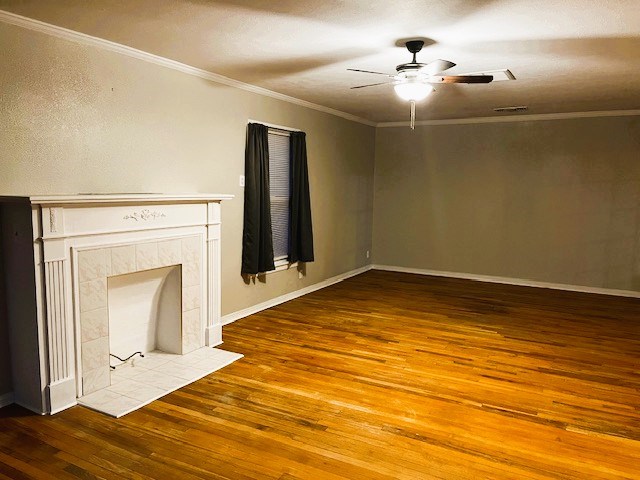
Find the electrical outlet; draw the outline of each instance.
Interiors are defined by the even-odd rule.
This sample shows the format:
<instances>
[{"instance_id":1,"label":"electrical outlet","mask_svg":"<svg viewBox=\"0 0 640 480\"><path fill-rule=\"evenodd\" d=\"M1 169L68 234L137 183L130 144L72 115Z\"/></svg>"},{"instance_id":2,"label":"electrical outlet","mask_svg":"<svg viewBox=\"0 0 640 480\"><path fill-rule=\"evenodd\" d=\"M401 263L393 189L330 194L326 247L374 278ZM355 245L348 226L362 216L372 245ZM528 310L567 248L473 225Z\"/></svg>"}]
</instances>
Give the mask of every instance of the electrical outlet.
<instances>
[{"instance_id":1,"label":"electrical outlet","mask_svg":"<svg viewBox=\"0 0 640 480\"><path fill-rule=\"evenodd\" d=\"M239 186L241 187L245 187L245 177L244 175L240 175L239 178Z\"/></svg>"},{"instance_id":2,"label":"electrical outlet","mask_svg":"<svg viewBox=\"0 0 640 480\"><path fill-rule=\"evenodd\" d=\"M370 252L368 249L366 252L366 257L367 259L370 258Z\"/></svg>"},{"instance_id":3,"label":"electrical outlet","mask_svg":"<svg viewBox=\"0 0 640 480\"><path fill-rule=\"evenodd\" d=\"M298 273L298 278L301 279L302 279L304 275L303 274L302 270L299 270Z\"/></svg>"}]
</instances>

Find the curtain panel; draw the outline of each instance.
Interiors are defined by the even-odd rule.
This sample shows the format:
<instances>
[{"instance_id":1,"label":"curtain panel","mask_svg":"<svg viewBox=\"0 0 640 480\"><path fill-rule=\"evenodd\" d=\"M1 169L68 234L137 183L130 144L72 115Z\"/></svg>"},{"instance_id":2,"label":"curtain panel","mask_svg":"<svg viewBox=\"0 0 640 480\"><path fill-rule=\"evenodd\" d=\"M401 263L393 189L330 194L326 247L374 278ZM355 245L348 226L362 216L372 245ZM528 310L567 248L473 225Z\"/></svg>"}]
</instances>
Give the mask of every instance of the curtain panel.
<instances>
[{"instance_id":1,"label":"curtain panel","mask_svg":"<svg viewBox=\"0 0 640 480\"><path fill-rule=\"evenodd\" d=\"M269 173L268 126L253 123L248 125L245 155L245 181L244 206L243 244L241 273L246 274L255 274L275 269L274 262L271 217Z\"/></svg>"},{"instance_id":2,"label":"curtain panel","mask_svg":"<svg viewBox=\"0 0 640 480\"><path fill-rule=\"evenodd\" d=\"M289 235L289 251L288 262L293 263L298 261L307 262L314 262L312 223L306 147L306 134L302 132L291 132L290 137L290 202Z\"/></svg>"}]
</instances>

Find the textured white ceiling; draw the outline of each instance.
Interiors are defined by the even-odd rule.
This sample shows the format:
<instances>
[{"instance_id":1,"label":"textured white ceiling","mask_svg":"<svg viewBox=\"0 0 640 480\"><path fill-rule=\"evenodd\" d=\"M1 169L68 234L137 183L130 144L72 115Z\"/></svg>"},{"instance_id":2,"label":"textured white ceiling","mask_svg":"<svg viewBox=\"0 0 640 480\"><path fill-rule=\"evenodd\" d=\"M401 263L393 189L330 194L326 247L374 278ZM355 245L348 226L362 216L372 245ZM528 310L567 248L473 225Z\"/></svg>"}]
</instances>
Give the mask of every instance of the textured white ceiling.
<instances>
[{"instance_id":1,"label":"textured white ceiling","mask_svg":"<svg viewBox=\"0 0 640 480\"><path fill-rule=\"evenodd\" d=\"M377 82L384 77L346 71L349 67L394 73L395 65L411 60L407 51L401 46L406 39L427 38L430 44L417 57L422 62L443 58L457 63L451 74L510 67L518 80L484 85L439 85L436 92L418 106L417 120L494 116L493 107L528 104L530 114L640 109L640 0L431 0L275 1L253 0L55 0L0 0L0 9L120 43L235 79L377 122L404 121L408 119L408 105L397 98L388 85L350 91L351 86Z\"/></svg>"}]
</instances>

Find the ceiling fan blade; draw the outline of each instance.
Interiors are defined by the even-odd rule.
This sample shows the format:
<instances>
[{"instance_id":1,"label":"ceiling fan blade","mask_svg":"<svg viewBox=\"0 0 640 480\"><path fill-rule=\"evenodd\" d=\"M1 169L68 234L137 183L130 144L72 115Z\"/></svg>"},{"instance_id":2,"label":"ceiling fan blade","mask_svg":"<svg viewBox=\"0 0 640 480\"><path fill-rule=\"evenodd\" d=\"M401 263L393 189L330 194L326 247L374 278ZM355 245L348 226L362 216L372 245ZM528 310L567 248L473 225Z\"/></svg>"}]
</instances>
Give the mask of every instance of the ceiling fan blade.
<instances>
[{"instance_id":1,"label":"ceiling fan blade","mask_svg":"<svg viewBox=\"0 0 640 480\"><path fill-rule=\"evenodd\" d=\"M358 89L368 87L382 85L386 85L394 83L392 82L381 82L379 83L369 84L351 87L349 88L352 89Z\"/></svg>"},{"instance_id":2,"label":"ceiling fan blade","mask_svg":"<svg viewBox=\"0 0 640 480\"><path fill-rule=\"evenodd\" d=\"M450 75L448 76L431 76L428 81L430 83L489 83L493 80L493 75Z\"/></svg>"},{"instance_id":3,"label":"ceiling fan blade","mask_svg":"<svg viewBox=\"0 0 640 480\"><path fill-rule=\"evenodd\" d=\"M488 75L493 76L493 82L500 81L516 80L516 78L512 72L508 69L497 69L499 70L494 70L478 72L463 73L459 75Z\"/></svg>"},{"instance_id":4,"label":"ceiling fan blade","mask_svg":"<svg viewBox=\"0 0 640 480\"><path fill-rule=\"evenodd\" d=\"M439 59L428 63L419 70L422 72L430 75L434 75L449 69L455 66L456 64L452 62L445 60Z\"/></svg>"},{"instance_id":5,"label":"ceiling fan blade","mask_svg":"<svg viewBox=\"0 0 640 480\"><path fill-rule=\"evenodd\" d=\"M348 71L352 71L357 72L374 74L387 76L388 77L393 78L396 76L385 73L372 71L357 69L350 69L349 67Z\"/></svg>"}]
</instances>

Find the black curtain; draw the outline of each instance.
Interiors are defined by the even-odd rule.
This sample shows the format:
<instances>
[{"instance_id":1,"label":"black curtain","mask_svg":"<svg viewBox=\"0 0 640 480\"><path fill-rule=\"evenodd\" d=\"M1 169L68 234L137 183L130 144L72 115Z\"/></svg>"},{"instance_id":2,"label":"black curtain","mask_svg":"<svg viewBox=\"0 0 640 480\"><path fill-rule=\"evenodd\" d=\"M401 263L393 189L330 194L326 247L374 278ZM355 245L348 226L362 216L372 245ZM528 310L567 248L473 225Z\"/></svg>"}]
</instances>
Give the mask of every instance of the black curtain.
<instances>
[{"instance_id":1,"label":"black curtain","mask_svg":"<svg viewBox=\"0 0 640 480\"><path fill-rule=\"evenodd\" d=\"M275 269L274 262L270 204L269 171L268 128L261 124L249 124L248 128L245 155L245 173L244 216L242 266L241 270L242 274L255 274Z\"/></svg>"},{"instance_id":2,"label":"black curtain","mask_svg":"<svg viewBox=\"0 0 640 480\"><path fill-rule=\"evenodd\" d=\"M298 261L309 262L314 261L311 211L306 148L306 136L304 132L290 132L290 207L289 230L289 262L294 263Z\"/></svg>"}]
</instances>

